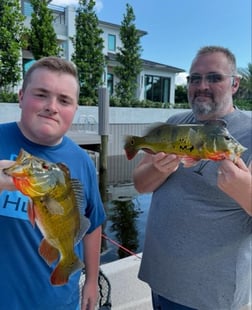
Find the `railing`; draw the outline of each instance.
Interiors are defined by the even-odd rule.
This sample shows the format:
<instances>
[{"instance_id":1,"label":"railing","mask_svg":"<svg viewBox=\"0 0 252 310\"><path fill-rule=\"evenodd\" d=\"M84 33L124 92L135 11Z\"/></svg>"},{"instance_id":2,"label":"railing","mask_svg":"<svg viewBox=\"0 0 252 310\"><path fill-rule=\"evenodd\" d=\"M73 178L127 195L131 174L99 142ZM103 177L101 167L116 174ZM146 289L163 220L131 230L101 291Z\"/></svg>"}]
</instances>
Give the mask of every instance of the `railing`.
<instances>
[{"instance_id":1,"label":"railing","mask_svg":"<svg viewBox=\"0 0 252 310\"><path fill-rule=\"evenodd\" d=\"M77 120L77 123L73 123L71 127L71 130L75 131L79 131L87 133L93 133L97 134L98 132L98 123L96 119L93 115L80 114Z\"/></svg>"}]
</instances>

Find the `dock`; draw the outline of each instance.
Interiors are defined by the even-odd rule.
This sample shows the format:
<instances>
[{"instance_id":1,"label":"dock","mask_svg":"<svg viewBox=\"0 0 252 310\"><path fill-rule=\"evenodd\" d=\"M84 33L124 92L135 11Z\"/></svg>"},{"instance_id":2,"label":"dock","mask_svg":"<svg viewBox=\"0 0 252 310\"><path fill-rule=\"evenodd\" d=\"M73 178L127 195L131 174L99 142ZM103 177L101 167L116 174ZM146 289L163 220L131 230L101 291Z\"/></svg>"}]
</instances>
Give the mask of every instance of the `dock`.
<instances>
[{"instance_id":1,"label":"dock","mask_svg":"<svg viewBox=\"0 0 252 310\"><path fill-rule=\"evenodd\" d=\"M90 132L75 130L69 130L66 135L70 138L77 144L81 146L81 147L91 151L98 152L99 152L100 148L101 140L101 136L99 135L95 132Z\"/></svg>"},{"instance_id":2,"label":"dock","mask_svg":"<svg viewBox=\"0 0 252 310\"><path fill-rule=\"evenodd\" d=\"M142 256L140 252L137 256L130 256L107 264L101 265L101 269L108 279L110 283L111 287L111 302L112 306L111 309L116 310L149 310L153 309L151 299L151 291L148 285L144 281L139 280L137 276L140 264L141 259L137 258Z\"/></svg>"}]
</instances>

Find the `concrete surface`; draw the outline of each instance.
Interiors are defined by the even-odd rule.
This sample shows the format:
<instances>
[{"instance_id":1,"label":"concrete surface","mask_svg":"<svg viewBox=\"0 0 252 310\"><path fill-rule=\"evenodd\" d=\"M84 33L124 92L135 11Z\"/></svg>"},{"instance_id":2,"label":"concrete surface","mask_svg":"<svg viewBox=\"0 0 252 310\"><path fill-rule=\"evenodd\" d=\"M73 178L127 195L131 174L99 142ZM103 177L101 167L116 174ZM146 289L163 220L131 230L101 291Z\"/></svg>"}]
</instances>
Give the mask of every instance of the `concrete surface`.
<instances>
[{"instance_id":1,"label":"concrete surface","mask_svg":"<svg viewBox=\"0 0 252 310\"><path fill-rule=\"evenodd\" d=\"M149 286L145 283L139 280L137 276L141 259L135 256L131 256L113 262L102 265L101 266L102 271L108 279L111 285L111 292L112 310L151 310L151 294ZM136 254L140 257L141 257L141 254Z\"/></svg>"}]
</instances>

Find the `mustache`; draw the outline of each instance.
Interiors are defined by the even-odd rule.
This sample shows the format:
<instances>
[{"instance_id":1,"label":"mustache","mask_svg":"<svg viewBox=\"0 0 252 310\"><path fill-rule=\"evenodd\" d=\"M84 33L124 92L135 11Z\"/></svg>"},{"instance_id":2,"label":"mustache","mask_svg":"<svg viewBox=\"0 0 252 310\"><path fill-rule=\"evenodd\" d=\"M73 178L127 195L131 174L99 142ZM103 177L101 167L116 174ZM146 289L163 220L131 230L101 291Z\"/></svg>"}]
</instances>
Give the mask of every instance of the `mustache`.
<instances>
[{"instance_id":1,"label":"mustache","mask_svg":"<svg viewBox=\"0 0 252 310\"><path fill-rule=\"evenodd\" d=\"M194 95L194 97L201 96L203 96L212 97L212 93L210 92L208 91L210 90L197 90Z\"/></svg>"}]
</instances>

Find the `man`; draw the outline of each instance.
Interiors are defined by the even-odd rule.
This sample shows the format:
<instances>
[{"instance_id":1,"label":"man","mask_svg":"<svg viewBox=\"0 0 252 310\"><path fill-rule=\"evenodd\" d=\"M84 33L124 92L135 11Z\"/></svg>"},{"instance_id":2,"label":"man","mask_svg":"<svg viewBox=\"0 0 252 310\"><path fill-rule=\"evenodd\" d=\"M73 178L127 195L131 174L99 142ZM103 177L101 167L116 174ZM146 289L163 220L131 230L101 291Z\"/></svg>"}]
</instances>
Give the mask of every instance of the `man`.
<instances>
[{"instance_id":1,"label":"man","mask_svg":"<svg viewBox=\"0 0 252 310\"><path fill-rule=\"evenodd\" d=\"M148 283L152 289L154 309L162 309L236 310L249 303L251 288L251 239L252 229L251 174L251 118L234 107L232 98L238 89L240 79L237 73L235 56L226 48L215 46L208 46L199 50L191 65L188 81L188 98L193 112L187 112L176 115L168 119L168 123L198 123L214 119L224 119L231 134L243 145L249 149L235 163L227 159L220 162L213 161L193 163L191 167L184 168L179 157L173 154L165 154L161 152L155 155L146 154L135 169L133 175L135 187L140 192L153 192L152 200L148 218L143 255L139 275L140 279Z\"/></svg>"},{"instance_id":2,"label":"man","mask_svg":"<svg viewBox=\"0 0 252 310\"><path fill-rule=\"evenodd\" d=\"M98 291L97 293L101 234L101 226L105 218L104 211L100 197L96 179L96 171L92 161L86 152L64 135L72 124L75 113L78 107L79 85L77 72L73 63L56 57L45 57L34 63L25 76L22 88L19 93L19 103L21 110L21 117L19 122L0 124L0 192L0 228L1 232L0 251L0 289L1 293L0 304L0 309L25 310L29 309L54 310L59 309L76 310L79 303L79 285L80 271L72 275L67 284L60 286L51 286L50 281L51 267L47 265L38 253L38 248L43 236L37 227L33 228L27 218L27 197L16 191L11 177L4 175L2 169L11 165L22 148L33 155L55 163L61 162L67 165L70 170L71 177L79 180L84 187L85 201L82 207L85 216L89 218L91 225L85 237L75 248L76 254L84 260L86 272L86 279L82 293L82 309L94 310L97 301Z\"/></svg>"}]
</instances>

